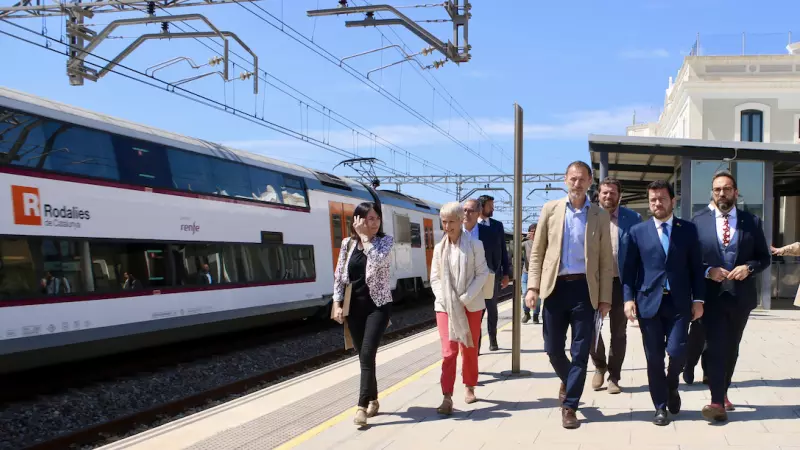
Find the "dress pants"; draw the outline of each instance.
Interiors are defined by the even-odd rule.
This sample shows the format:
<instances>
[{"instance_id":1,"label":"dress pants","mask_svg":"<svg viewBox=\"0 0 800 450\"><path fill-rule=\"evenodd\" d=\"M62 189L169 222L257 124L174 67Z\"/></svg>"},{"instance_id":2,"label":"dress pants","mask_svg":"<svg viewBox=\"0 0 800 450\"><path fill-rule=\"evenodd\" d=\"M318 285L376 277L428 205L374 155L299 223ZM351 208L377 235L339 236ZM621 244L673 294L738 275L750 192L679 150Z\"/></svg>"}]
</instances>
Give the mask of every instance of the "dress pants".
<instances>
[{"instance_id":1,"label":"dress pants","mask_svg":"<svg viewBox=\"0 0 800 450\"><path fill-rule=\"evenodd\" d=\"M669 392L678 389L680 375L684 366L689 325L691 321L691 314L679 311L675 306L670 294L664 294L658 311L653 318L639 318L639 324L642 336L646 359L650 395L656 409L666 409ZM669 357L669 363L665 374L664 354L665 350Z\"/></svg>"},{"instance_id":2,"label":"dress pants","mask_svg":"<svg viewBox=\"0 0 800 450\"><path fill-rule=\"evenodd\" d=\"M722 405L727 394L739 355L739 348L745 327L749 318L750 310L739 305L738 298L727 293L722 293L719 298L706 302L707 306L704 314L708 346L708 373L712 402Z\"/></svg>"},{"instance_id":3,"label":"dress pants","mask_svg":"<svg viewBox=\"0 0 800 450\"><path fill-rule=\"evenodd\" d=\"M584 387L591 344L593 339L595 311L590 300L587 282L585 278L567 281L559 277L551 295L542 301L543 319L543 333L545 348L555 372L566 386L566 397L562 406L577 410ZM570 348L571 360L567 358L565 351L567 330L570 326L572 331L572 340Z\"/></svg>"},{"instance_id":4,"label":"dress pants","mask_svg":"<svg viewBox=\"0 0 800 450\"><path fill-rule=\"evenodd\" d=\"M614 278L612 296L612 305L609 313L611 341L608 359L606 362L605 345L601 334L596 351L592 345L590 354L595 367L600 370L607 370L609 375L608 379L616 383L620 380L622 367L626 352L627 338L626 330L627 326L627 319L624 312L624 304L621 284L619 278Z\"/></svg>"},{"instance_id":5,"label":"dress pants","mask_svg":"<svg viewBox=\"0 0 800 450\"><path fill-rule=\"evenodd\" d=\"M495 285L493 298L484 300L486 308L482 312L482 317L487 314L487 333L489 336L490 343L496 343L497 337L498 311L498 303L497 299L500 291L501 277L495 277Z\"/></svg>"},{"instance_id":6,"label":"dress pants","mask_svg":"<svg viewBox=\"0 0 800 450\"><path fill-rule=\"evenodd\" d=\"M704 376L708 374L707 367L707 352L705 322L705 318L701 318L691 323L687 345L687 354L684 372L693 372L696 366L700 361Z\"/></svg>"},{"instance_id":7,"label":"dress pants","mask_svg":"<svg viewBox=\"0 0 800 450\"><path fill-rule=\"evenodd\" d=\"M441 379L440 380L443 395L453 394L456 377L457 357L460 349L462 357L462 380L464 385L473 387L477 385L478 379L478 348L481 332L481 311L472 312L466 311L469 326L474 346L469 347L449 339L449 318L446 312L436 312L437 328L439 332L443 358Z\"/></svg>"},{"instance_id":8,"label":"dress pants","mask_svg":"<svg viewBox=\"0 0 800 450\"><path fill-rule=\"evenodd\" d=\"M376 356L380 341L388 325L391 313L392 303L377 307L370 301L369 303L353 304L347 317L348 325L353 341L354 347L359 356L361 372L358 406L367 407L370 401L377 400L378 392L376 373Z\"/></svg>"}]
</instances>

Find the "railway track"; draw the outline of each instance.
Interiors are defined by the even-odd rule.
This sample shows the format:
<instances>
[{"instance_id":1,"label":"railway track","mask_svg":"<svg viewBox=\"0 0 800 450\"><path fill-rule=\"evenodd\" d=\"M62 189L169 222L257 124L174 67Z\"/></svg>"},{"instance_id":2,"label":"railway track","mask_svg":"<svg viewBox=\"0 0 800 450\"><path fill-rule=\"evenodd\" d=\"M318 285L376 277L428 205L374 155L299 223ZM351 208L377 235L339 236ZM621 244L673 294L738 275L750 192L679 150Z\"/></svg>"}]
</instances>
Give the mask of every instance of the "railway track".
<instances>
[{"instance_id":1,"label":"railway track","mask_svg":"<svg viewBox=\"0 0 800 450\"><path fill-rule=\"evenodd\" d=\"M25 447L30 450L42 450L74 448L92 448L109 443L119 438L157 426L183 415L196 412L236 398L266 387L277 382L283 381L353 356L354 352L340 348L333 351L326 352L279 368L270 370L177 399L144 409L140 411L60 435L54 438ZM383 339L381 345L386 344L435 327L435 318L423 321L388 332ZM504 292L500 299L507 300L510 296L510 292Z\"/></svg>"}]
</instances>

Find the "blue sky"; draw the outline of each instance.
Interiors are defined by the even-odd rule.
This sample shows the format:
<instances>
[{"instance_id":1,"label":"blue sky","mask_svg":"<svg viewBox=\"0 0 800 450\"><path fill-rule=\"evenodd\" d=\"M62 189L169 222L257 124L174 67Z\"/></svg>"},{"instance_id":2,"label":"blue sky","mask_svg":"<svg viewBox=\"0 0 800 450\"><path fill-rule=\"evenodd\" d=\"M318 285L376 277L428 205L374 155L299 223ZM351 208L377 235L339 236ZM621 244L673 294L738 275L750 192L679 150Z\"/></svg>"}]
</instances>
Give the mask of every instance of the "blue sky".
<instances>
[{"instance_id":1,"label":"blue sky","mask_svg":"<svg viewBox=\"0 0 800 450\"><path fill-rule=\"evenodd\" d=\"M752 2L713 0L686 1L548 2L497 0L474 0L470 26L471 62L457 66L452 63L426 74L405 63L371 74L370 79L509 174L513 169L513 102L524 107L526 131L524 165L526 173L560 173L572 159L588 160L587 134L623 134L636 109L639 122L657 118L669 77L676 74L697 33L701 32L701 47L708 53L735 54L741 47L741 32L748 32L747 52L784 53L788 32L796 23L800 6L796 2L774 1L769 9L754 9ZM300 92L392 143L400 151L393 153L367 137L355 138L351 129L337 125L279 90L261 83L259 96L252 95L252 80L223 84L219 76L209 77L183 85L187 89L260 116L291 130L305 133L362 156L376 156L396 171L417 174L437 174L442 168L462 174L491 174L499 172L347 73L237 5L171 9L172 14L203 13L220 29L236 33L258 54L260 67ZM65 57L0 35L5 64L0 74L0 85L187 135L218 142L329 172L343 157L219 111L112 74L78 88L69 85L65 72ZM335 7L336 0L262 0L258 5L339 58L403 41L413 52L423 49L424 43L403 29L382 29L389 42L375 29L344 28L345 17L306 18L307 9ZM148 42L122 63L139 71L174 57L188 56L201 65L215 54L194 40ZM110 59L142 32L158 33L158 25L117 30L112 35L124 37L101 44L96 53ZM399 59L399 53L392 49L350 60L353 67L362 73ZM16 20L18 24L59 37L62 32L61 18ZM192 69L188 65L175 65L156 74L160 79L175 81L216 69ZM402 191L439 202L454 200L454 195L411 184ZM444 18L443 9L403 9L413 18ZM97 16L89 23L106 24L113 18L142 17L140 12ZM473 119L471 126L453 109L442 85ZM441 39L451 37L450 24L424 24ZM561 194L534 194L526 204L536 205ZM0 21L0 29L15 34L24 33ZM424 65L442 57L436 54L419 59ZM490 141L479 134L473 124L479 124ZM353 173L340 167L334 172L343 176ZM392 1L393 5L410 5L415 1ZM417 156L415 161L407 160L404 151ZM510 213L497 216L510 223ZM419 163L420 158L429 161L431 168ZM242 71L242 62L237 62L236 75ZM245 54L235 43L230 49Z\"/></svg>"}]
</instances>

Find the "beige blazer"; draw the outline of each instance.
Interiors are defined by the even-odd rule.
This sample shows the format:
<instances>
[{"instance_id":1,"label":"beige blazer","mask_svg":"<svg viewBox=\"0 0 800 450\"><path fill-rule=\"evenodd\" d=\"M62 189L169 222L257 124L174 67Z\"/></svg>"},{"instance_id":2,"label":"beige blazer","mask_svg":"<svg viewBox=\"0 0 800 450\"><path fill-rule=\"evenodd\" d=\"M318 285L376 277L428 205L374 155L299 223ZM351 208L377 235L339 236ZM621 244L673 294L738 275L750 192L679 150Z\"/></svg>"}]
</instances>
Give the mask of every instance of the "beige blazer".
<instances>
[{"instance_id":1,"label":"beige blazer","mask_svg":"<svg viewBox=\"0 0 800 450\"><path fill-rule=\"evenodd\" d=\"M795 242L795 243L782 247L779 250L781 256L800 256L800 242ZM795 297L794 306L800 307L800 285Z\"/></svg>"},{"instance_id":2,"label":"beige blazer","mask_svg":"<svg viewBox=\"0 0 800 450\"><path fill-rule=\"evenodd\" d=\"M529 267L528 288L539 288L539 297L544 300L553 293L560 266L567 203L568 199L564 197L547 203L542 207L530 257ZM585 237L586 277L592 306L597 309L599 302L612 303L613 265L613 256L610 238L610 215L597 205L591 204L588 213Z\"/></svg>"}]
</instances>

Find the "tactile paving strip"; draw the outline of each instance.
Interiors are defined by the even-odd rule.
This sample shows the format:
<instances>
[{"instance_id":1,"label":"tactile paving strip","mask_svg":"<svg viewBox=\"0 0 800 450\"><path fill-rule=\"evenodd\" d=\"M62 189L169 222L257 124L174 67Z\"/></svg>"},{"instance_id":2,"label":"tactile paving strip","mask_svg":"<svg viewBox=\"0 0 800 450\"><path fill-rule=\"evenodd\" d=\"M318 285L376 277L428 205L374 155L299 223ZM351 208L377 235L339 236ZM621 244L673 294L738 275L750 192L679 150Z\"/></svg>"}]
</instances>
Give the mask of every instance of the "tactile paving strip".
<instances>
[{"instance_id":1,"label":"tactile paving strip","mask_svg":"<svg viewBox=\"0 0 800 450\"><path fill-rule=\"evenodd\" d=\"M231 449L244 450L274 448L296 437L353 406L358 395L360 376L354 376L294 403L237 427L226 430L187 448L187 450L208 450ZM377 376L380 390L396 384L408 377L441 359L441 345L436 341L377 367ZM510 320L510 311L499 316L498 329Z\"/></svg>"}]
</instances>

